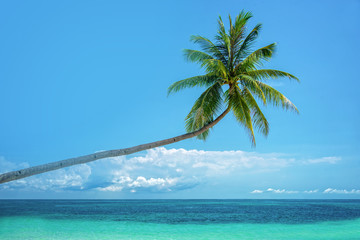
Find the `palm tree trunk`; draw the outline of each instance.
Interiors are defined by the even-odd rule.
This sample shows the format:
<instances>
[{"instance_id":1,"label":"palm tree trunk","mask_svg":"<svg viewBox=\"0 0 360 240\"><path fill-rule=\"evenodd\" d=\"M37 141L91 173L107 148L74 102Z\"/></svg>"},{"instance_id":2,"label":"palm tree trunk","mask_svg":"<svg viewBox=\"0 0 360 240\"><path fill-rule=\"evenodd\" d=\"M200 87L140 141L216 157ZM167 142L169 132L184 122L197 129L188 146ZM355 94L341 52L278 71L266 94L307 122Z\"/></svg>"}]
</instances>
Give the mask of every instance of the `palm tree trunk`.
<instances>
[{"instance_id":1,"label":"palm tree trunk","mask_svg":"<svg viewBox=\"0 0 360 240\"><path fill-rule=\"evenodd\" d=\"M122 149L104 151L88 155L63 160L46 164L36 166L16 171L5 173L0 175L0 184L3 183L16 180L38 174L59 169L61 168L68 167L73 165L82 164L105 158L127 155L141 151L157 147L166 145L180 141L197 136L217 124L220 120L224 118L226 114L231 110L228 108L212 122L200 129L196 131L171 138L163 140Z\"/></svg>"}]
</instances>

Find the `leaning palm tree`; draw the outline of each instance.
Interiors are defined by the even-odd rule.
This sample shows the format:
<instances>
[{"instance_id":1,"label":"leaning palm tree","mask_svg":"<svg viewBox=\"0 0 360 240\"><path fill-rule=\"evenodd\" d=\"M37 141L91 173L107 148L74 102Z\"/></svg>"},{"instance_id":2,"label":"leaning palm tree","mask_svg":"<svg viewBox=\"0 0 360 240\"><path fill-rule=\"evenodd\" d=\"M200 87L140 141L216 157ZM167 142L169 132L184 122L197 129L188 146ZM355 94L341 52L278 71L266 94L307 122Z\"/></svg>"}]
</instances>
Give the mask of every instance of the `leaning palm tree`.
<instances>
[{"instance_id":1,"label":"leaning palm tree","mask_svg":"<svg viewBox=\"0 0 360 240\"><path fill-rule=\"evenodd\" d=\"M73 165L86 163L100 159L130 154L141 151L177 142L186 139L194 137L205 140L209 134L209 130L231 111L239 123L244 126L250 137L253 146L255 146L254 128L264 135L268 135L269 125L257 102L260 101L264 106L268 103L298 112L297 108L281 93L265 83L266 79L285 77L299 81L295 76L282 71L270 69L260 69L263 63L271 58L275 50L275 43L266 46L255 51L251 51L253 43L257 38L262 24L256 25L250 33L246 36L246 25L252 16L250 12L241 12L233 21L229 15L229 28L227 32L220 16L218 21L219 27L214 43L205 37L192 35L191 40L195 43L200 44L202 51L186 49L184 50L187 60L198 63L204 68L206 74L189 78L176 82L169 87L168 94L174 93L188 87L207 87L196 101L185 120L187 133L176 137L123 149L105 151L83 156L50 163L16 171L0 174L0 183L7 182Z\"/></svg>"}]
</instances>

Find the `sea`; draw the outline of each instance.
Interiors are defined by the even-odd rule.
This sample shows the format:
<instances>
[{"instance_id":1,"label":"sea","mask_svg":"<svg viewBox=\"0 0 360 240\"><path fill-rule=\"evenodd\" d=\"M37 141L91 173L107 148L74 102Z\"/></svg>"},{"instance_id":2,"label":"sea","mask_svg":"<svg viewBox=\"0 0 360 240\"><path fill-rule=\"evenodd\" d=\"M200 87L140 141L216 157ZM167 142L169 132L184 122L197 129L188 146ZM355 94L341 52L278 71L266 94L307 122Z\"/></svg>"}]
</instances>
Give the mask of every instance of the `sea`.
<instances>
[{"instance_id":1,"label":"sea","mask_svg":"<svg viewBox=\"0 0 360 240\"><path fill-rule=\"evenodd\" d=\"M197 239L222 239L226 240L235 239L299 239L303 240L312 239L337 239L341 240L354 239L360 239L360 200L0 200L0 240L52 239L57 240L90 239L141 239L146 240L155 239L178 240Z\"/></svg>"}]
</instances>

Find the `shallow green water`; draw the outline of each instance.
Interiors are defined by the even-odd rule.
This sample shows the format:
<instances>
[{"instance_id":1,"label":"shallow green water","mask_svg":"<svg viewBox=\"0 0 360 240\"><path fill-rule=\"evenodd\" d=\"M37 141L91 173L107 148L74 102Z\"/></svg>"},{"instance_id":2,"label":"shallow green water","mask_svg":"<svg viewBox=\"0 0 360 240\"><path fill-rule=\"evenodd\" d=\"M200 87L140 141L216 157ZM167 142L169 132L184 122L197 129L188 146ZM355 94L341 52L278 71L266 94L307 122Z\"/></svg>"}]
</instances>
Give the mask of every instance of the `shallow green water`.
<instances>
[{"instance_id":1,"label":"shallow green water","mask_svg":"<svg viewBox=\"0 0 360 240\"><path fill-rule=\"evenodd\" d=\"M17 239L105 239L191 239L342 239L360 239L360 220L332 222L326 222L314 224L284 225L286 224L209 224L205 225L187 224L162 224L131 222L98 221L80 220L52 220L35 217L8 217L0 219L0 239L8 240Z\"/></svg>"},{"instance_id":2,"label":"shallow green water","mask_svg":"<svg viewBox=\"0 0 360 240\"><path fill-rule=\"evenodd\" d=\"M251 200L241 201L225 201L221 200L213 201L181 201L177 200L159 201L147 201L86 201L10 202L0 201L0 239L8 240L19 239L139 239L294 239L360 239L360 220L358 216L360 208L359 202L336 202L327 201L323 202L299 201L255 201ZM252 216L257 212L260 217L268 216L266 212L272 213L263 223L256 223L257 216ZM295 222L291 217L297 214L302 217ZM325 208L329 210L320 217L313 216L321 214ZM307 212L307 216L300 212ZM280 211L279 215L273 214ZM312 216L316 221L311 220Z\"/></svg>"}]
</instances>

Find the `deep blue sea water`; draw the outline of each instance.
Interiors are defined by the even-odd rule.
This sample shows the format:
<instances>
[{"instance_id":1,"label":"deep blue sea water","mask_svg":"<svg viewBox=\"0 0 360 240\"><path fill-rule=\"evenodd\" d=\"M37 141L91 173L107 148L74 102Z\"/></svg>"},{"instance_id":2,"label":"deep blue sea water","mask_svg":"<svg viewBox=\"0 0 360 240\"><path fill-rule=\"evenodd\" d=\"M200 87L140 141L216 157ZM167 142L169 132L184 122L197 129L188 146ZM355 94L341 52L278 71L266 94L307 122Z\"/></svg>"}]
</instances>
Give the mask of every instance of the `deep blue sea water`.
<instances>
[{"instance_id":1,"label":"deep blue sea water","mask_svg":"<svg viewBox=\"0 0 360 240\"><path fill-rule=\"evenodd\" d=\"M360 200L0 200L0 239L356 239L360 239Z\"/></svg>"}]
</instances>

